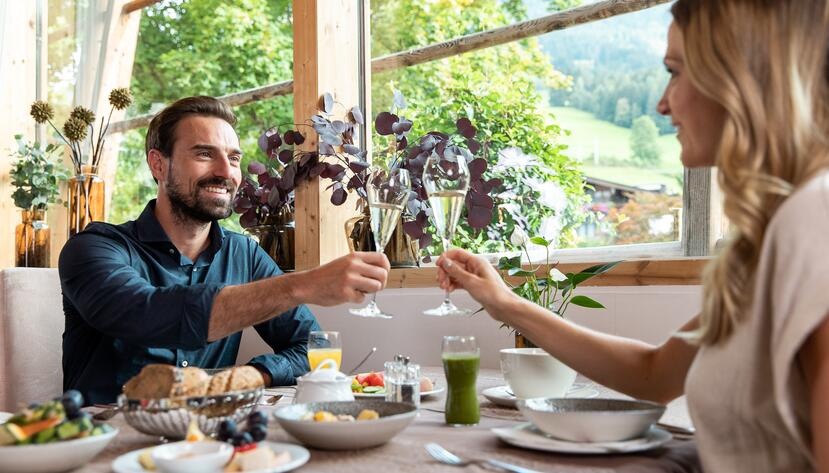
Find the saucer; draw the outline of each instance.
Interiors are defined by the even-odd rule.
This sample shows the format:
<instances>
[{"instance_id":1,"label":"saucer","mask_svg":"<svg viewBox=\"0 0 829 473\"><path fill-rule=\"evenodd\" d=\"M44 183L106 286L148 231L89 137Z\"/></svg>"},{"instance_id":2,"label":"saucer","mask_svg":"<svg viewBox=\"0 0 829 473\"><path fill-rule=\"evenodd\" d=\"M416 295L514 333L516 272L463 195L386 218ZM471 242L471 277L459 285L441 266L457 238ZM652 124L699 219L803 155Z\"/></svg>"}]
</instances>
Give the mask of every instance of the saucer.
<instances>
[{"instance_id":1,"label":"saucer","mask_svg":"<svg viewBox=\"0 0 829 473\"><path fill-rule=\"evenodd\" d=\"M290 462L274 467L245 473L280 473L289 471L297 468L305 464L310 458L310 452L302 446L286 443L281 443L266 441L259 442L258 448L270 448L277 454L284 451L288 451L291 457ZM154 473L142 467L138 460L139 455L146 449L141 448L122 455L115 459L111 464L112 470L117 473Z\"/></svg>"},{"instance_id":2,"label":"saucer","mask_svg":"<svg viewBox=\"0 0 829 473\"><path fill-rule=\"evenodd\" d=\"M645 451L660 447L672 439L672 435L666 431L655 426L650 428L643 437L624 441L610 442L573 442L556 439L545 435L529 423L523 423L512 427L491 429L493 433L506 443L520 448L559 453L578 454L619 454Z\"/></svg>"},{"instance_id":3,"label":"saucer","mask_svg":"<svg viewBox=\"0 0 829 473\"><path fill-rule=\"evenodd\" d=\"M486 389L482 391L482 395L490 401L497 405L504 407L517 408L518 398L510 391L508 386L504 385ZM597 390L586 384L576 383L568 391L564 397L570 398L595 398L600 394Z\"/></svg>"}]
</instances>

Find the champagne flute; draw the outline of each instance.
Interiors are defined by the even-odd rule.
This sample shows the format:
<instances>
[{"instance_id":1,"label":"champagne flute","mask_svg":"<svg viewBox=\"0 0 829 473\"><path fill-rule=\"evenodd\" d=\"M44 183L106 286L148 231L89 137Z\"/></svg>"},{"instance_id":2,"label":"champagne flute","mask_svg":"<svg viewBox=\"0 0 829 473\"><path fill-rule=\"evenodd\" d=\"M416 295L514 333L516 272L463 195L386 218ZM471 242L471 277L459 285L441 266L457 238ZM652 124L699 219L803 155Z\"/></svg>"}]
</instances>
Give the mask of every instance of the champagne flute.
<instances>
[{"instance_id":1,"label":"champagne flute","mask_svg":"<svg viewBox=\"0 0 829 473\"><path fill-rule=\"evenodd\" d=\"M464 156L457 156L455 161L447 158L441 159L438 154L432 153L424 167L422 182L427 192L433 215L432 216L438 235L442 241L444 252L449 249L459 219L463 209L464 202L470 181L470 175ZM460 309L451 302L449 291L446 291L443 303L439 307L424 311L424 315L437 316L446 316L469 315L473 311L466 309Z\"/></svg>"},{"instance_id":2,"label":"champagne flute","mask_svg":"<svg viewBox=\"0 0 829 473\"><path fill-rule=\"evenodd\" d=\"M407 170L400 168L394 168L388 171L380 168L374 168L370 173L366 187L367 197L370 213L370 223L375 243L375 251L382 253L397 225L408 200L411 189L411 179ZM376 302L376 293L374 293L370 302L363 308L348 310L351 314L364 317L385 318L387 319L393 317L380 309Z\"/></svg>"}]
</instances>

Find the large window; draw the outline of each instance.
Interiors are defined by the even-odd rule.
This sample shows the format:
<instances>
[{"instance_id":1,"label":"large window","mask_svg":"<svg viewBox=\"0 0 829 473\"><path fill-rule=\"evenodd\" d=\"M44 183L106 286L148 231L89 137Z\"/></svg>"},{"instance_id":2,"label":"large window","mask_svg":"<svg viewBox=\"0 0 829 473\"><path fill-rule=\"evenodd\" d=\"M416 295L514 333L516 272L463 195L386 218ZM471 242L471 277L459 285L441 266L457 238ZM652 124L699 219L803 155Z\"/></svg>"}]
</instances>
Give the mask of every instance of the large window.
<instances>
[{"instance_id":1,"label":"large window","mask_svg":"<svg viewBox=\"0 0 829 473\"><path fill-rule=\"evenodd\" d=\"M166 0L143 9L131 87L136 99L129 115L134 116L156 111L161 107L183 97L194 95L222 96L267 84L292 79L293 44L290 0L248 0L233 2L217 0ZM109 220L118 223L136 218L147 201L155 195L156 187L145 163L144 140L147 128L139 128L126 135L118 161L118 173ZM239 120L237 128L244 154L243 169L251 159L260 159L257 138L268 127L293 122L292 97L287 95L234 108ZM222 223L238 230L238 214Z\"/></svg>"},{"instance_id":2,"label":"large window","mask_svg":"<svg viewBox=\"0 0 829 473\"><path fill-rule=\"evenodd\" d=\"M408 100L407 117L414 120L416 132L453 130L451 124L459 117L468 117L478 129L489 165L489 175L505 182L495 195L497 210L488 229L478 232L463 224L455 244L479 252L509 251L509 236L517 225L531 235L542 235L560 248L582 248L676 241L670 248L678 254L682 213L683 169L679 159L679 146L669 120L655 111L668 77L661 64L670 17L667 4L650 9L444 59L373 75L372 89L374 113L391 107L393 90L401 90ZM507 2L495 0L423 2L411 0L373 0L372 5L372 53L376 57L420 47L531 18L541 17L555 10L580 5L579 0L555 1L528 0ZM438 242L431 249L439 252Z\"/></svg>"}]
</instances>

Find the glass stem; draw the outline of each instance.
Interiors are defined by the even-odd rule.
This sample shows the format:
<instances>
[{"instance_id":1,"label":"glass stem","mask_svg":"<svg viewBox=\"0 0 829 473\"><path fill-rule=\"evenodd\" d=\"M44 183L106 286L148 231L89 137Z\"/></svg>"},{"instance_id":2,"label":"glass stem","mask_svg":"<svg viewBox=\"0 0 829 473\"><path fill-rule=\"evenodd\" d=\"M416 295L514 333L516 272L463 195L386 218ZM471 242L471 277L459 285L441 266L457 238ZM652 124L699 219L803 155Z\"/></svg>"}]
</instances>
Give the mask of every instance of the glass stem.
<instances>
[{"instance_id":1,"label":"glass stem","mask_svg":"<svg viewBox=\"0 0 829 473\"><path fill-rule=\"evenodd\" d=\"M445 254L450 248L450 244L451 238L447 238L448 237L442 237L443 248ZM449 305L451 304L450 295L450 291L446 289L445 294L444 301L444 305Z\"/></svg>"}]
</instances>

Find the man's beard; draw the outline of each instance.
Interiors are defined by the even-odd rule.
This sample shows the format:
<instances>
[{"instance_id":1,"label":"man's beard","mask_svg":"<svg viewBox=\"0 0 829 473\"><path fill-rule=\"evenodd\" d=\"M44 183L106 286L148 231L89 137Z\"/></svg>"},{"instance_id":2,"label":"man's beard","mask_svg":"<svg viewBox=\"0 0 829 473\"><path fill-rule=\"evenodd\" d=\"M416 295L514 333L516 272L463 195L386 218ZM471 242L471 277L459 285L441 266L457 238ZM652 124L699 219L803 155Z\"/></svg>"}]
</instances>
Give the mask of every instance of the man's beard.
<instances>
[{"instance_id":1,"label":"man's beard","mask_svg":"<svg viewBox=\"0 0 829 473\"><path fill-rule=\"evenodd\" d=\"M216 177L204 179L197 182L190 193L186 194L181 183L176 180L171 173L165 186L174 216L181 221L188 221L202 223L208 223L229 217L232 212L232 201L236 190L231 180L223 179ZM203 197L199 191L208 186L217 186L227 188L229 199Z\"/></svg>"}]
</instances>

